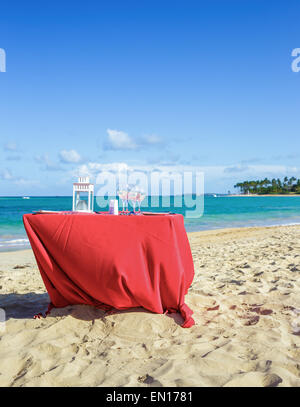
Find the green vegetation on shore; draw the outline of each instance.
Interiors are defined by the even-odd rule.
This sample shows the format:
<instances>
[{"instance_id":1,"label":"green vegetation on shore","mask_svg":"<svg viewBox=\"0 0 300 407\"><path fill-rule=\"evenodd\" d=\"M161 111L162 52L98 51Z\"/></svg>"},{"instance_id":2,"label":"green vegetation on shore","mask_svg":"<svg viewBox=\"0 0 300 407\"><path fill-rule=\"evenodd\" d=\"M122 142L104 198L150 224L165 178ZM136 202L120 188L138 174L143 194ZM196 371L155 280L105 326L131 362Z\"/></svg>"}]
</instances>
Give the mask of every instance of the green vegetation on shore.
<instances>
[{"instance_id":1,"label":"green vegetation on shore","mask_svg":"<svg viewBox=\"0 0 300 407\"><path fill-rule=\"evenodd\" d=\"M239 188L242 194L276 194L300 194L300 179L293 177L289 178L285 177L282 182L279 178L270 180L266 177L264 180L250 181L246 181L238 183L233 188Z\"/></svg>"}]
</instances>

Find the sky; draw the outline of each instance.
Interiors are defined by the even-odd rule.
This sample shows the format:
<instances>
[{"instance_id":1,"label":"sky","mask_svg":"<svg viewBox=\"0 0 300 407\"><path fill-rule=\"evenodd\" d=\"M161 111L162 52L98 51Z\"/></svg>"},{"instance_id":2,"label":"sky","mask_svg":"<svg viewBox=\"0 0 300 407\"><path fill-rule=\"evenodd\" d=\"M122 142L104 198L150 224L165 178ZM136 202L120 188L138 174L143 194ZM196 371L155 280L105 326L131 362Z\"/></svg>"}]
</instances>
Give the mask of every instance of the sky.
<instances>
[{"instance_id":1,"label":"sky","mask_svg":"<svg viewBox=\"0 0 300 407\"><path fill-rule=\"evenodd\" d=\"M0 72L0 195L71 195L73 183L78 175L90 175L93 181L102 170L117 171L122 168L150 171L203 171L205 192L233 192L235 183L248 179L273 178L288 176L300 177L300 142L298 121L300 105L300 73L291 69L293 49L300 47L300 1L253 0L167 1L54 1L49 2L2 0L0 4L0 48L6 52L5 72Z\"/></svg>"}]
</instances>

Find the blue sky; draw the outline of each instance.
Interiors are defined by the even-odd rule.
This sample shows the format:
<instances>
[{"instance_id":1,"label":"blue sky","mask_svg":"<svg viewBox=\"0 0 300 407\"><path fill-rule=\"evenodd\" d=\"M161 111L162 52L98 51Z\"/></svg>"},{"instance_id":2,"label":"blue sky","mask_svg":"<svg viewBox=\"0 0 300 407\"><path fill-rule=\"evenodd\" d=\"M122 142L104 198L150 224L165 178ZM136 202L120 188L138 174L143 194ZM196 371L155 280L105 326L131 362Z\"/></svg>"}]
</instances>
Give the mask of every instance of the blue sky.
<instances>
[{"instance_id":1,"label":"blue sky","mask_svg":"<svg viewBox=\"0 0 300 407\"><path fill-rule=\"evenodd\" d=\"M0 8L0 47L6 51L6 72L0 72L0 195L70 195L75 175L88 173L93 177L102 169L117 169L119 164L138 169L191 169L205 171L205 192L227 192L238 181L268 177L300 176L300 141L298 125L300 102L300 74L292 71L292 50L300 46L300 1L237 0L173 1L95 1L76 2L58 1L44 2L2 1Z\"/></svg>"}]
</instances>

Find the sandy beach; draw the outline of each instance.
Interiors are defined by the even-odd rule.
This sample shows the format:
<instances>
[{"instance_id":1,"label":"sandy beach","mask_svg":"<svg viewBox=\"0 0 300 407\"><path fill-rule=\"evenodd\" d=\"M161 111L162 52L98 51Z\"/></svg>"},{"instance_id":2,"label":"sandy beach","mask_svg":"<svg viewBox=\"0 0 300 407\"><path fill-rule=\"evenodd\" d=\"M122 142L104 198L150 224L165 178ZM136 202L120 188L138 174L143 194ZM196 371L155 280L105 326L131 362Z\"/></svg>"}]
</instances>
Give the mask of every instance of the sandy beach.
<instances>
[{"instance_id":1,"label":"sandy beach","mask_svg":"<svg viewBox=\"0 0 300 407\"><path fill-rule=\"evenodd\" d=\"M110 315L91 307L79 305L53 310L47 318L33 319L34 314L46 310L49 300L31 250L0 253L0 307L6 311L6 324L0 324L0 386L264 386L300 386L300 226L284 226L280 227L231 229L190 233L189 237L195 265L195 277L185 301L194 311L195 326L189 329L181 329L179 315L166 316L135 309Z\"/></svg>"}]
</instances>

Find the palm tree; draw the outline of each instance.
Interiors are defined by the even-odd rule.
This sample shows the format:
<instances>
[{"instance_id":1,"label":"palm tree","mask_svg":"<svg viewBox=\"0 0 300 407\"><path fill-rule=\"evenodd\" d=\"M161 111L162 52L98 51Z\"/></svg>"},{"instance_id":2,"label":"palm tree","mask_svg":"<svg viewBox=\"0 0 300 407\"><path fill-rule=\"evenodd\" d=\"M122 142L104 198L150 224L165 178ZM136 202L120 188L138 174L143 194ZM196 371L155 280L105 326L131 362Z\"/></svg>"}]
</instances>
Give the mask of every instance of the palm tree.
<instances>
[{"instance_id":1,"label":"palm tree","mask_svg":"<svg viewBox=\"0 0 300 407\"><path fill-rule=\"evenodd\" d=\"M282 187L282 183L280 179L278 177L277 181L277 185L280 190Z\"/></svg>"},{"instance_id":2,"label":"palm tree","mask_svg":"<svg viewBox=\"0 0 300 407\"><path fill-rule=\"evenodd\" d=\"M276 193L285 194L293 192L296 193L300 193L300 179L297 180L294 176L289 178L286 176L282 182L278 177L277 179L273 178L271 182L267 177L263 180L256 180L246 181L237 183L234 187L240 189L241 193L246 194L250 192L255 193L261 194L263 193L272 194Z\"/></svg>"}]
</instances>

